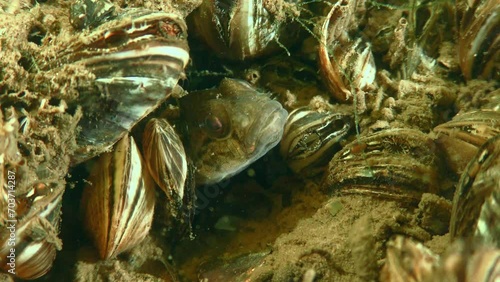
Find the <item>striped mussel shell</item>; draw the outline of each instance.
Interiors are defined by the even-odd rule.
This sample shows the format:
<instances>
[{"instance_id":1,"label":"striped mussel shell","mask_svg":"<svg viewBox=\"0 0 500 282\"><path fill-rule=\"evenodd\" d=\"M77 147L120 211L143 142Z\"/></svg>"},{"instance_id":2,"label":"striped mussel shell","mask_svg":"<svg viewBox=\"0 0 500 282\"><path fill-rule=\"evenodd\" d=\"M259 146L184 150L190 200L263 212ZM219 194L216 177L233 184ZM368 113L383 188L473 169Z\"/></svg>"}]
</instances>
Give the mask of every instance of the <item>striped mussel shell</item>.
<instances>
[{"instance_id":1,"label":"striped mussel shell","mask_svg":"<svg viewBox=\"0 0 500 282\"><path fill-rule=\"evenodd\" d=\"M60 183L50 183L48 184L39 182L32 185L25 194L14 197L9 196L10 199L15 199L15 204L11 203L5 203L5 211L2 206L2 213L4 212L5 218L2 217L0 237L0 267L5 271L23 279L35 279L40 277L47 273L51 268L56 255L56 250L61 250L62 246L62 242L58 237L61 212L61 205L64 189L64 185ZM20 191L24 189L17 187ZM14 252L10 251L14 248Z\"/></svg>"},{"instance_id":2,"label":"striped mussel shell","mask_svg":"<svg viewBox=\"0 0 500 282\"><path fill-rule=\"evenodd\" d=\"M474 237L483 242L495 245L498 248L500 248L500 133L480 147L475 157L471 160L461 178L454 196L450 232L452 239L459 237Z\"/></svg>"},{"instance_id":3,"label":"striped mussel shell","mask_svg":"<svg viewBox=\"0 0 500 282\"><path fill-rule=\"evenodd\" d=\"M173 127L164 119L159 119L153 118L147 124L143 134L143 149L146 165L152 177L160 188L164 191L171 204L177 207L182 205L184 193L184 187L188 172L188 168L187 159L182 142Z\"/></svg>"},{"instance_id":4,"label":"striped mussel shell","mask_svg":"<svg viewBox=\"0 0 500 282\"><path fill-rule=\"evenodd\" d=\"M197 34L214 50L219 57L234 60L241 60L253 58L269 54L274 52L294 41L298 34L293 23L287 22L285 14L276 14L284 12L281 1L243 0L228 1L222 0L215 0L213 1L203 1L201 5L193 12L192 17L193 24ZM274 11L269 9L269 7L275 9Z\"/></svg>"},{"instance_id":5,"label":"striped mussel shell","mask_svg":"<svg viewBox=\"0 0 500 282\"><path fill-rule=\"evenodd\" d=\"M91 28L95 27L112 17L115 10L115 6L110 2L106 0L76 0L70 7L70 22L72 26L76 29Z\"/></svg>"},{"instance_id":6,"label":"striped mussel shell","mask_svg":"<svg viewBox=\"0 0 500 282\"><path fill-rule=\"evenodd\" d=\"M84 226L93 240L101 258L106 259L111 258L131 248L141 242L149 232L152 223L155 200L154 182L146 169L138 148L133 138L126 135L116 145L114 151L102 154L91 171L89 183L83 192L82 205L84 216Z\"/></svg>"},{"instance_id":7,"label":"striped mussel shell","mask_svg":"<svg viewBox=\"0 0 500 282\"><path fill-rule=\"evenodd\" d=\"M340 102L350 101L353 95L352 91L363 90L375 81L376 67L370 45L359 38L355 40L350 39L346 32L351 28L355 10L355 1L345 3L339 0L331 9L321 27L320 34L320 43L318 49L319 70L324 83L332 96Z\"/></svg>"},{"instance_id":8,"label":"striped mussel shell","mask_svg":"<svg viewBox=\"0 0 500 282\"><path fill-rule=\"evenodd\" d=\"M404 236L398 235L393 238L387 243L387 247L385 263L380 273L380 281L386 282L407 281L433 281L431 280L425 280L432 278L440 264L440 257L433 253L422 244Z\"/></svg>"},{"instance_id":9,"label":"striped mussel shell","mask_svg":"<svg viewBox=\"0 0 500 282\"><path fill-rule=\"evenodd\" d=\"M421 243L399 235L387 242L387 254L384 266L380 274L380 281L385 282L414 281L452 281L475 282L488 282L497 281L500 276L500 250L496 248L476 242L471 242L460 240L451 245L442 257L435 254Z\"/></svg>"},{"instance_id":10,"label":"striped mussel shell","mask_svg":"<svg viewBox=\"0 0 500 282\"><path fill-rule=\"evenodd\" d=\"M464 77L468 80L475 78L482 78L484 79L493 78L499 79L500 57L500 35L499 31L500 21L500 6L497 0L460 0L456 2L458 30L458 54L460 66Z\"/></svg>"},{"instance_id":11,"label":"striped mussel shell","mask_svg":"<svg viewBox=\"0 0 500 282\"><path fill-rule=\"evenodd\" d=\"M423 193L430 193L439 194L441 186L441 169L439 151L431 138L420 131L411 129L388 129L361 137L347 145L335 155L330 162L322 183L323 188L336 190L341 194L362 194L412 204L418 203Z\"/></svg>"},{"instance_id":12,"label":"striped mussel shell","mask_svg":"<svg viewBox=\"0 0 500 282\"><path fill-rule=\"evenodd\" d=\"M500 112L491 110L477 110L456 115L451 121L436 126L433 130L437 135L436 141L444 153L449 167L457 174L461 175L467 165L477 152L479 147L483 145L486 141L500 133Z\"/></svg>"},{"instance_id":13,"label":"striped mussel shell","mask_svg":"<svg viewBox=\"0 0 500 282\"><path fill-rule=\"evenodd\" d=\"M500 277L500 249L487 245L482 245L481 243L464 241L460 240L453 244L447 251L442 259L442 265L434 276L432 281L450 281L477 282L496 282Z\"/></svg>"},{"instance_id":14,"label":"striped mussel shell","mask_svg":"<svg viewBox=\"0 0 500 282\"><path fill-rule=\"evenodd\" d=\"M263 252L250 253L228 258L224 257L223 258L211 259L201 264L198 270L198 277L199 281L251 281L252 275L257 269L263 265L263 261L270 252L263 251Z\"/></svg>"},{"instance_id":15,"label":"striped mussel shell","mask_svg":"<svg viewBox=\"0 0 500 282\"><path fill-rule=\"evenodd\" d=\"M285 124L283 136L280 145L280 152L290 168L296 173L301 175L312 176L321 173L331 158L341 147L341 143L346 137L353 127L353 119L350 114L338 113L327 110L314 109L309 106L298 108L290 113Z\"/></svg>"},{"instance_id":16,"label":"striped mussel shell","mask_svg":"<svg viewBox=\"0 0 500 282\"><path fill-rule=\"evenodd\" d=\"M186 25L183 19L175 14L138 9L126 9L123 13L91 30L85 30L75 35L59 53L56 60L41 64L43 68L57 68L67 64L83 65L96 77L92 87L81 87L78 98L69 106L82 106L83 116L78 125L82 128L76 140L80 148L74 158L73 163L79 163L109 149L139 121L165 101L180 78L184 75L183 71L189 60Z\"/></svg>"}]
</instances>

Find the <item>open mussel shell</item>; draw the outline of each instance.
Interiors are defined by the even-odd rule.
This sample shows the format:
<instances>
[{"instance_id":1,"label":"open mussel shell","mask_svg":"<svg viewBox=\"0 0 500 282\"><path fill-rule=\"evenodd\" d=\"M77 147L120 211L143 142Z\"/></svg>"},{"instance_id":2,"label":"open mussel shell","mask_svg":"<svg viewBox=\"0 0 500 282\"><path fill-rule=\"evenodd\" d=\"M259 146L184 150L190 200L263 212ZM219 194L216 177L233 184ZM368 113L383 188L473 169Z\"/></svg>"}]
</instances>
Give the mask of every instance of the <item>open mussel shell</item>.
<instances>
[{"instance_id":1,"label":"open mussel shell","mask_svg":"<svg viewBox=\"0 0 500 282\"><path fill-rule=\"evenodd\" d=\"M85 227L95 243L97 249L101 258L105 259L114 257L138 244L148 233L152 223L155 199L154 183L143 163L144 163L136 144L133 138L127 135L117 143L114 151L102 154L93 168L90 175L89 184L84 190L82 201Z\"/></svg>"},{"instance_id":2,"label":"open mussel shell","mask_svg":"<svg viewBox=\"0 0 500 282\"><path fill-rule=\"evenodd\" d=\"M493 244L500 249L500 135L497 135L480 147L475 157L471 160L461 178L455 193L453 204L450 233L452 238L463 237L470 237L474 236L484 242Z\"/></svg>"},{"instance_id":3,"label":"open mussel shell","mask_svg":"<svg viewBox=\"0 0 500 282\"><path fill-rule=\"evenodd\" d=\"M330 93L334 98L341 102L345 102L351 100L353 95L352 91L361 90L372 84L375 79L376 69L374 58L369 45L360 39L354 40L349 39L346 31L349 30L349 26L353 20L354 15L353 4L345 4L339 2L332 7L328 14L320 30L320 44L318 49L319 69L324 82ZM344 31L341 27L345 27Z\"/></svg>"},{"instance_id":4,"label":"open mussel shell","mask_svg":"<svg viewBox=\"0 0 500 282\"><path fill-rule=\"evenodd\" d=\"M491 110L478 110L456 115L451 121L442 124L435 127L433 131L437 134L436 142L445 153L446 160L450 168L457 174L462 174L466 166L476 153L479 147L485 143L489 139L500 134L500 112Z\"/></svg>"},{"instance_id":5,"label":"open mussel shell","mask_svg":"<svg viewBox=\"0 0 500 282\"><path fill-rule=\"evenodd\" d=\"M61 250L62 243L58 236L59 231L61 203L64 190L64 186L59 184L53 183L48 185L44 183L36 183L32 189L25 194L16 197L15 210L9 209L5 220L2 224L2 229L0 233L0 267L5 271L23 279L35 279L42 276L48 272L51 268L56 255L56 250Z\"/></svg>"},{"instance_id":6,"label":"open mussel shell","mask_svg":"<svg viewBox=\"0 0 500 282\"><path fill-rule=\"evenodd\" d=\"M389 129L361 137L347 145L334 156L325 175L322 186L326 189L332 189L337 191L341 194L364 194L392 200L399 200L403 203L415 204L419 201L423 193L439 193L441 188L441 170L442 164L439 163L439 151L429 136L417 130L409 129Z\"/></svg>"},{"instance_id":7,"label":"open mussel shell","mask_svg":"<svg viewBox=\"0 0 500 282\"><path fill-rule=\"evenodd\" d=\"M187 159L182 142L173 127L164 119L159 119L153 118L147 124L143 136L143 148L146 164L152 177L158 185L165 193L168 199L175 204L175 206L181 205L184 193L184 187L188 171L187 164Z\"/></svg>"},{"instance_id":8,"label":"open mussel shell","mask_svg":"<svg viewBox=\"0 0 500 282\"><path fill-rule=\"evenodd\" d=\"M458 55L463 75L468 80L475 78L480 78L487 79L492 77L498 79L500 67L500 34L499 30L500 24L500 6L497 0L460 0L456 2L458 29Z\"/></svg>"},{"instance_id":9,"label":"open mussel shell","mask_svg":"<svg viewBox=\"0 0 500 282\"><path fill-rule=\"evenodd\" d=\"M86 31L76 35L60 53L54 63L42 63L42 68L56 68L66 64L75 64L84 65L95 77L92 86L80 88L78 98L70 103L70 107L82 107L83 116L79 123L81 130L77 138L77 142L80 148L73 158L73 163L79 163L107 150L133 127L138 122L165 101L181 77L189 59L187 40L187 28L183 19L178 15L141 9L127 9L124 13L90 31Z\"/></svg>"},{"instance_id":10,"label":"open mussel shell","mask_svg":"<svg viewBox=\"0 0 500 282\"><path fill-rule=\"evenodd\" d=\"M280 152L283 157L291 169L298 174L311 176L322 172L325 166L331 158L341 147L340 142L343 140L353 127L353 119L351 115L326 111L316 110L309 107L303 107L295 110L290 113L287 119L284 130L283 137L280 144Z\"/></svg>"}]
</instances>

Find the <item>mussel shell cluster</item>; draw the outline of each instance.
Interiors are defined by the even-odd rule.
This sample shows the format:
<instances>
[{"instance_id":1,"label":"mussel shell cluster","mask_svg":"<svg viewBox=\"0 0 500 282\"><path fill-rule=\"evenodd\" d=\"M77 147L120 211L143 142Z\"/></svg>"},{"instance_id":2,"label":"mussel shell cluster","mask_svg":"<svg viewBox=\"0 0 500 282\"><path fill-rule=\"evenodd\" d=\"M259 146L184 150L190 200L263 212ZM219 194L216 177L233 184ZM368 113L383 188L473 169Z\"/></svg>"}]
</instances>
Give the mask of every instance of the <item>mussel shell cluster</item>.
<instances>
[{"instance_id":1,"label":"mussel shell cluster","mask_svg":"<svg viewBox=\"0 0 500 282\"><path fill-rule=\"evenodd\" d=\"M77 139L80 149L74 157L74 163L81 162L108 150L136 124L166 100L182 75L189 60L187 40L187 27L182 18L176 14L138 9L130 9L92 30L85 30L67 42L68 46L59 52L57 60L42 64L45 68L59 67L65 64L75 64L84 65L95 77L92 86L79 88L79 97L70 106L74 105L83 107L83 116L79 123L81 130Z\"/></svg>"},{"instance_id":2,"label":"mussel shell cluster","mask_svg":"<svg viewBox=\"0 0 500 282\"><path fill-rule=\"evenodd\" d=\"M75 34L45 47L39 58L57 57L36 62L41 72L50 76L71 68L84 68L90 75L89 81L77 83L78 96L74 97L62 96L58 107L53 102L24 94L31 103L41 105L34 111L41 117L60 115L53 120L54 127L68 108L75 113L79 128L77 139L78 147L73 157L74 164L84 161L112 148L115 143L120 140L116 151L104 153L97 162L85 193L83 203L86 226L95 242L102 258L113 257L135 245L147 235L151 225L155 199L155 185L136 145L129 133L132 127L169 97L170 93L183 73L189 59L186 25L183 18L175 14L139 9L127 9L116 14L106 1L76 1L70 12L70 20L78 29ZM60 213L65 182L60 178L57 182L41 182L33 183L18 182L16 189L15 233L2 228L10 223L2 216L7 214L7 190L2 180L2 198L1 267L7 272L10 268L5 259L10 252L9 236L15 235L16 276L26 279L38 278L49 271L58 250L63 246L58 236L61 218ZM18 109L14 96L6 95L2 97L2 111L9 107L22 113L23 130L17 125L9 136L16 136L18 131L23 134L29 133L28 122L35 119L24 109ZM33 155L42 154L37 160L41 163L39 170L48 169L48 172L37 174L42 179L57 173L51 171L53 164L59 159L44 154L44 147L38 147L39 152L26 152ZM0 162L2 179L7 175L6 165L13 171L17 170L19 179L25 166L16 169L19 164L11 158L10 154ZM0 140L2 149L22 147L15 139ZM62 162L69 162L69 157L65 151L60 151ZM182 195L183 183L175 192ZM40 141L29 135L29 142ZM64 147L73 149L71 141ZM187 169L184 165L182 174L187 175ZM65 140L54 140L63 144ZM40 91L47 90L40 86ZM183 182L182 178L175 181Z\"/></svg>"},{"instance_id":3,"label":"mussel shell cluster","mask_svg":"<svg viewBox=\"0 0 500 282\"><path fill-rule=\"evenodd\" d=\"M337 111L333 108L321 109L302 105L290 114L283 130L286 111L275 101L271 101L246 82L224 78L218 88L194 92L179 100L182 126L172 125L163 118L152 119L145 125L140 150L129 132L168 99L190 60L186 25L183 18L175 14L139 9L117 10L107 1L82 0L71 6L70 23L79 32L61 45L54 60L37 61L41 71L57 73L69 66L83 67L93 76L90 83L78 86L78 96L68 101L68 107L82 109L77 153L73 157L73 163L79 163L101 154L94 167L82 200L86 228L95 242L101 259L112 258L134 246L146 236L151 226L156 196L154 188L157 184L164 192L173 212L180 210L192 193L193 177L199 184L212 184L239 172L278 143L282 134L281 153L293 172L307 176L314 176L323 171L326 163L331 159L323 179L322 187L341 195L354 194L366 195L413 205L426 193L451 194L442 178L449 172L461 176L453 202L451 233L452 239L473 237L498 248L499 192L499 107L462 113L435 128L428 134L416 129L384 127L380 130L365 131L354 140L350 136L360 125L353 112ZM268 1L204 1L191 19L198 34L220 58L235 61L259 58L287 48L297 37L286 9L274 2L279 9L271 10ZM350 102L373 85L377 71L370 44L357 34L356 1L339 1L331 6L319 25L317 53L318 70L330 95L339 102ZM28 279L40 277L48 271L61 244L57 237L63 188L56 184L39 184L23 196L16 238L23 247L18 249L20 277ZM462 72L466 79L498 77L499 42L498 38L499 6L494 0L457 1L458 55ZM400 273L409 271L403 263L411 255L412 273L405 277L419 279L418 269L433 269L438 260L422 246L400 238L388 243L387 269ZM227 111L243 108L246 103L257 103L262 115L257 125L237 129L236 123L251 124L247 108L236 115ZM485 258L487 262L498 261L498 250L477 254L468 265L486 275L478 262ZM3 245L0 254L2 260L9 251ZM374 108L379 108L383 98L377 98ZM0 242L7 242L6 233L1 233ZM235 92L246 92L247 96L235 96ZM183 143L181 136L190 140ZM400 25L406 27L406 19Z\"/></svg>"}]
</instances>

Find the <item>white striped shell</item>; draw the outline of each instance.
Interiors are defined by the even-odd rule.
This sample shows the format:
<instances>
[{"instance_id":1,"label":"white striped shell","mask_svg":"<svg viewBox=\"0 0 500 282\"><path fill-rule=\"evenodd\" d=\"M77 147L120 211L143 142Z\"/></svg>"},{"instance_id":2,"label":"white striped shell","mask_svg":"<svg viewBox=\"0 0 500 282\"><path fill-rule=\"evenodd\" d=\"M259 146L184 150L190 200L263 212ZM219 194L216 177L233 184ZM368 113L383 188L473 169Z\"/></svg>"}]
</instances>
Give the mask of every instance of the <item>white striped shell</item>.
<instances>
[{"instance_id":1,"label":"white striped shell","mask_svg":"<svg viewBox=\"0 0 500 282\"><path fill-rule=\"evenodd\" d=\"M127 135L117 143L113 152L104 153L99 158L90 175L91 183L85 188L82 200L82 206L84 213L84 225L95 243L101 258L105 259L114 257L138 244L149 232L153 217L155 198L154 184L148 172L135 142L133 138Z\"/></svg>"},{"instance_id":2,"label":"white striped shell","mask_svg":"<svg viewBox=\"0 0 500 282\"><path fill-rule=\"evenodd\" d=\"M184 187L187 176L187 159L182 142L172 126L164 119L159 119L153 118L147 124L143 136L143 151L147 167L152 177L158 185L165 193L170 202L169 204L178 207L182 204L182 200L184 195ZM171 210L175 211L175 208Z\"/></svg>"}]
</instances>

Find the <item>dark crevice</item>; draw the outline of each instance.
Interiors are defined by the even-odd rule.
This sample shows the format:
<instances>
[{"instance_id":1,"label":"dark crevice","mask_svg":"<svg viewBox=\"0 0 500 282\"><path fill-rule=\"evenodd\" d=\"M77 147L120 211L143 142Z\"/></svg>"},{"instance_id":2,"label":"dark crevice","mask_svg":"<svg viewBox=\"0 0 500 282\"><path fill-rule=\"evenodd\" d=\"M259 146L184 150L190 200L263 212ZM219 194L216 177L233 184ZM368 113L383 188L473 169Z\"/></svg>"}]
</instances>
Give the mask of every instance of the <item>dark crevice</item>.
<instances>
[{"instance_id":1,"label":"dark crevice","mask_svg":"<svg viewBox=\"0 0 500 282\"><path fill-rule=\"evenodd\" d=\"M28 41L31 42L32 42L40 46L42 43L42 41L46 35L46 31L41 26L37 25L36 25L32 27L28 36Z\"/></svg>"}]
</instances>

